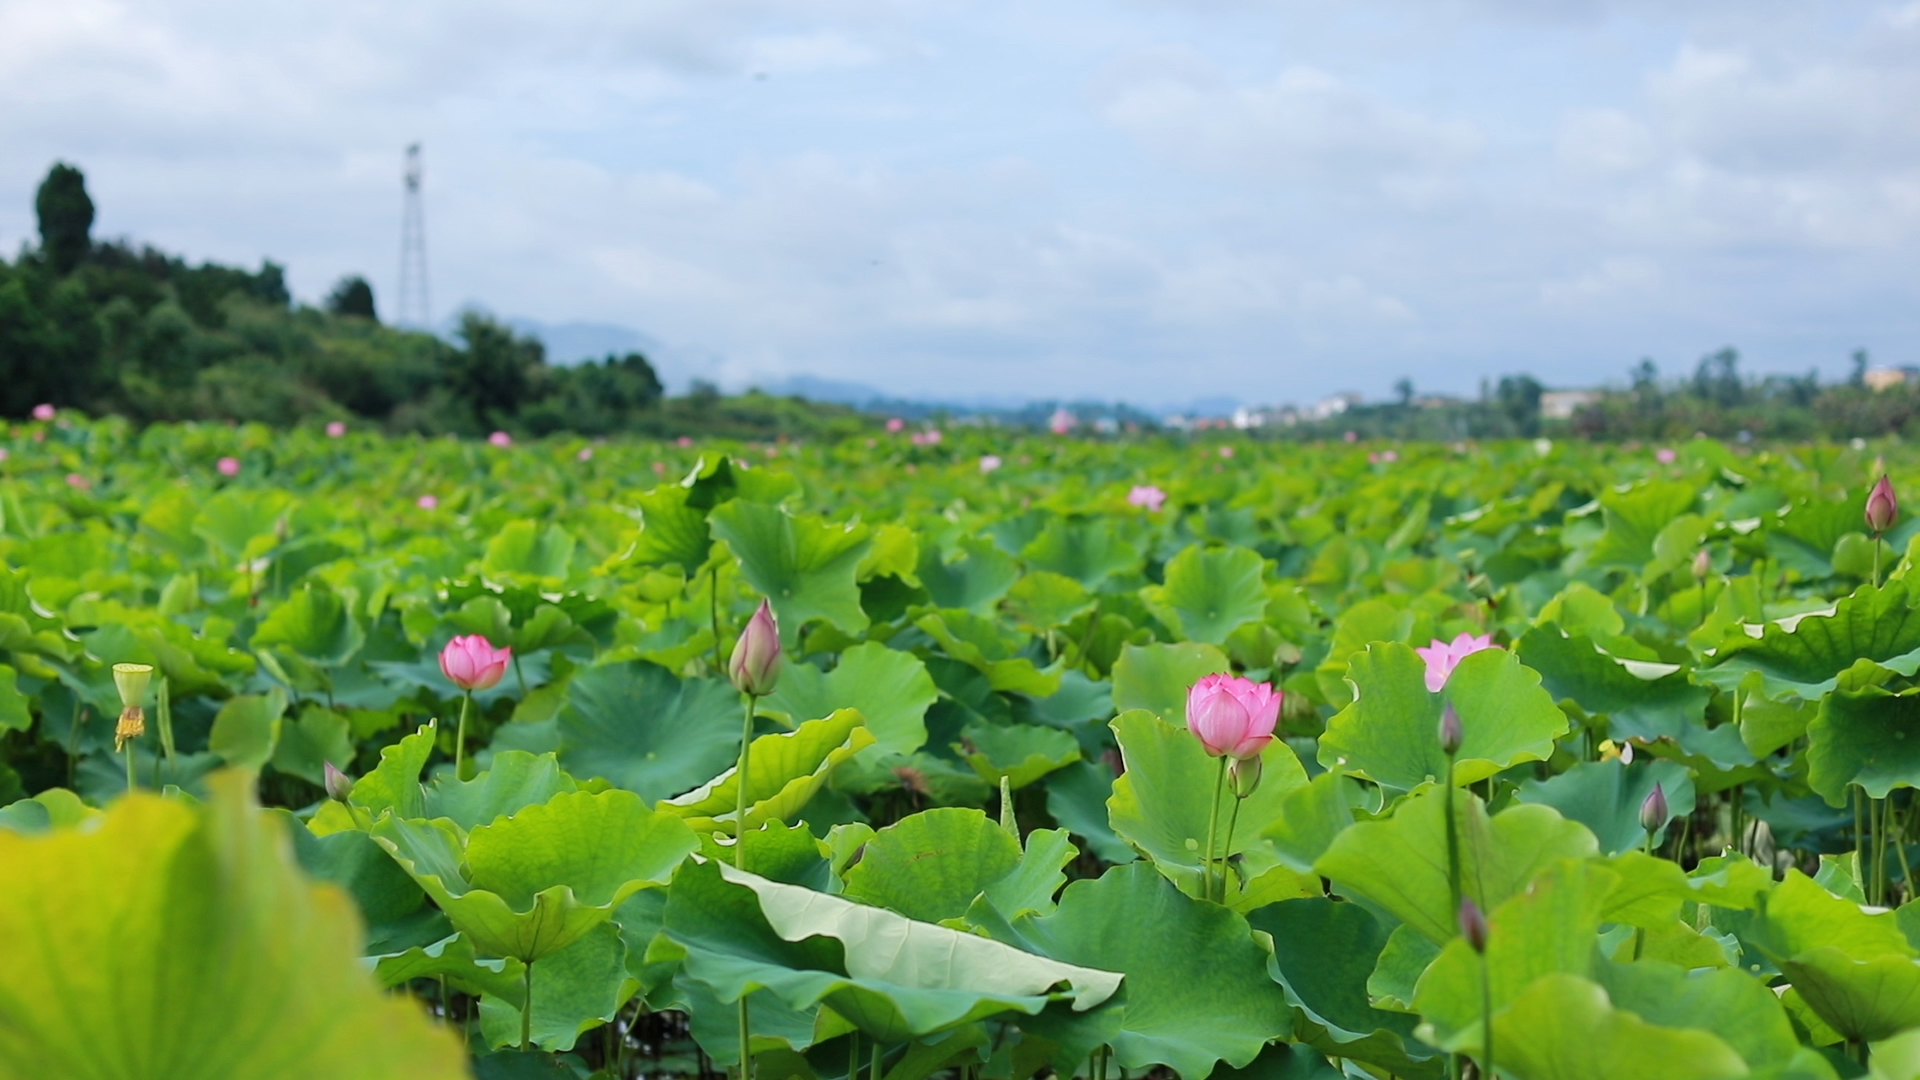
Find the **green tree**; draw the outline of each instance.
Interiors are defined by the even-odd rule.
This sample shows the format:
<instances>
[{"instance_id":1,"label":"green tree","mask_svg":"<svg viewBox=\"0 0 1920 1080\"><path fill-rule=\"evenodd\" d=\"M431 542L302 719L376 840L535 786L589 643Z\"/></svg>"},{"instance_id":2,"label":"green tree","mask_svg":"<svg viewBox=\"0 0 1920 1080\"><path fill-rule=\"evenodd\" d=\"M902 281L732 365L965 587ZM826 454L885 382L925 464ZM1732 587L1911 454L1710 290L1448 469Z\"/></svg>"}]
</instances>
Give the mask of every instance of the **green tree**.
<instances>
[{"instance_id":1,"label":"green tree","mask_svg":"<svg viewBox=\"0 0 1920 1080\"><path fill-rule=\"evenodd\" d=\"M42 250L56 274L64 275L76 268L87 256L91 248L90 230L95 216L95 208L85 189L85 181L80 169L57 161L39 187L35 202Z\"/></svg>"},{"instance_id":2,"label":"green tree","mask_svg":"<svg viewBox=\"0 0 1920 1080\"><path fill-rule=\"evenodd\" d=\"M517 336L511 328L482 312L470 310L462 313L457 334L463 348L448 351L443 358L443 375L449 392L470 411L477 428L500 423L515 416L524 404L529 404L537 377L544 381L545 358L543 345L537 338Z\"/></svg>"},{"instance_id":3,"label":"green tree","mask_svg":"<svg viewBox=\"0 0 1920 1080\"><path fill-rule=\"evenodd\" d=\"M342 277L325 301L326 310L337 315L363 318L378 322L372 286L361 276L356 274Z\"/></svg>"}]
</instances>

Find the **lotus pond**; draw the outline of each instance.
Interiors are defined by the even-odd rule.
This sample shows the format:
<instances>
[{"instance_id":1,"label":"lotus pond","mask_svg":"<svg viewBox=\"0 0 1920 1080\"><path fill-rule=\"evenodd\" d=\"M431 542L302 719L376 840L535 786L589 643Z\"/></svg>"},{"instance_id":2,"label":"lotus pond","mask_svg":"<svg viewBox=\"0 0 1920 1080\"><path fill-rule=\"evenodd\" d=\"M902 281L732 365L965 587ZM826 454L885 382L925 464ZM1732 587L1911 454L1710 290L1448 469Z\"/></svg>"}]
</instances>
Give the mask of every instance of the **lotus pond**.
<instances>
[{"instance_id":1,"label":"lotus pond","mask_svg":"<svg viewBox=\"0 0 1920 1080\"><path fill-rule=\"evenodd\" d=\"M1920 1076L1920 910L1910 878L1920 769L1920 585L1908 584L1917 523L1868 492L1920 479L1920 457L1900 446L1307 445L890 434L830 445L496 444L203 426L147 428L59 415L6 433L0 499L0 1078L723 1077L816 1080L1438 1077L1641 1078Z\"/></svg>"}]
</instances>

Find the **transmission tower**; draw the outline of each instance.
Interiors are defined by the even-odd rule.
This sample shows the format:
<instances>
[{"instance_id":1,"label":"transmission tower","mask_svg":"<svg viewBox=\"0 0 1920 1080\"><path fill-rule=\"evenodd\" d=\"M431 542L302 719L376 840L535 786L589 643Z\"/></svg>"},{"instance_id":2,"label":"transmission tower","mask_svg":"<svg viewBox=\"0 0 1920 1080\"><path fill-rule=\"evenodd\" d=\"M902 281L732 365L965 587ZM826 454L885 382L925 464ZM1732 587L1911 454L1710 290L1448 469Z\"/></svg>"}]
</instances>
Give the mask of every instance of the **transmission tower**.
<instances>
[{"instance_id":1,"label":"transmission tower","mask_svg":"<svg viewBox=\"0 0 1920 1080\"><path fill-rule=\"evenodd\" d=\"M396 320L399 324L431 329L431 308L429 296L425 241L424 210L421 190L422 168L420 143L408 145L405 153L404 196L399 283L396 307Z\"/></svg>"}]
</instances>

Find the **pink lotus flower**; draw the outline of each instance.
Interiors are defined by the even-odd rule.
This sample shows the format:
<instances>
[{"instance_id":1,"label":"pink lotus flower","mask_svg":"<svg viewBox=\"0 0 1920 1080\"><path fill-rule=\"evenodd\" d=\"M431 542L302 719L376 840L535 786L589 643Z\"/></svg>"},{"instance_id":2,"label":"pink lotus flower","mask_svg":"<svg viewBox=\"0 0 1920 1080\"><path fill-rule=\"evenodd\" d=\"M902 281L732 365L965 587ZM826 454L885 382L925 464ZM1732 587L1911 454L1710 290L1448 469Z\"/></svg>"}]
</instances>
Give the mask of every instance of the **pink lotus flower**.
<instances>
[{"instance_id":1,"label":"pink lotus flower","mask_svg":"<svg viewBox=\"0 0 1920 1080\"><path fill-rule=\"evenodd\" d=\"M329 438L342 438L346 434L347 426L343 421L335 421L327 423L325 430L326 434Z\"/></svg>"},{"instance_id":2,"label":"pink lotus flower","mask_svg":"<svg viewBox=\"0 0 1920 1080\"><path fill-rule=\"evenodd\" d=\"M666 471L666 466L664 462L656 461L652 463L652 469L656 474L663 475Z\"/></svg>"},{"instance_id":3,"label":"pink lotus flower","mask_svg":"<svg viewBox=\"0 0 1920 1080\"><path fill-rule=\"evenodd\" d=\"M896 434L903 430L905 425L904 420L897 417L887 419L885 426L886 431L891 434Z\"/></svg>"},{"instance_id":4,"label":"pink lotus flower","mask_svg":"<svg viewBox=\"0 0 1920 1080\"><path fill-rule=\"evenodd\" d=\"M1660 464L1673 464L1677 459L1677 454L1673 449L1663 447L1655 450L1655 459Z\"/></svg>"},{"instance_id":5,"label":"pink lotus flower","mask_svg":"<svg viewBox=\"0 0 1920 1080\"><path fill-rule=\"evenodd\" d=\"M485 637L479 635L455 636L442 650L438 660L443 674L460 689L468 691L489 689L500 681L511 659L511 649L506 647L495 649Z\"/></svg>"},{"instance_id":6,"label":"pink lotus flower","mask_svg":"<svg viewBox=\"0 0 1920 1080\"><path fill-rule=\"evenodd\" d=\"M691 437L683 435L676 440L676 445L681 448L691 448L695 443Z\"/></svg>"},{"instance_id":7,"label":"pink lotus flower","mask_svg":"<svg viewBox=\"0 0 1920 1080\"><path fill-rule=\"evenodd\" d=\"M1151 513L1158 513L1167 498L1166 492L1154 485L1136 485L1130 489L1126 499L1129 505L1145 509Z\"/></svg>"},{"instance_id":8,"label":"pink lotus flower","mask_svg":"<svg viewBox=\"0 0 1920 1080\"><path fill-rule=\"evenodd\" d=\"M1239 760L1257 756L1272 739L1284 696L1266 683L1254 683L1247 679L1226 674L1204 676L1190 688L1187 701L1187 725L1211 756L1230 756Z\"/></svg>"},{"instance_id":9,"label":"pink lotus flower","mask_svg":"<svg viewBox=\"0 0 1920 1080\"><path fill-rule=\"evenodd\" d=\"M743 630L729 659L728 672L730 681L741 692L757 697L770 694L777 684L782 662L782 649L776 618L767 599L763 600Z\"/></svg>"},{"instance_id":10,"label":"pink lotus flower","mask_svg":"<svg viewBox=\"0 0 1920 1080\"><path fill-rule=\"evenodd\" d=\"M489 444L498 448L506 448L512 446L512 438L506 431L495 431L489 435L488 440Z\"/></svg>"},{"instance_id":11,"label":"pink lotus flower","mask_svg":"<svg viewBox=\"0 0 1920 1080\"><path fill-rule=\"evenodd\" d=\"M4 462L9 458L9 453L6 448L0 447L0 462Z\"/></svg>"},{"instance_id":12,"label":"pink lotus flower","mask_svg":"<svg viewBox=\"0 0 1920 1080\"><path fill-rule=\"evenodd\" d=\"M1492 643L1490 634L1476 636L1463 631L1450 643L1435 638L1427 647L1414 649L1426 661L1425 682L1428 692L1437 693L1443 688L1455 667L1467 656L1480 651L1496 648Z\"/></svg>"},{"instance_id":13,"label":"pink lotus flower","mask_svg":"<svg viewBox=\"0 0 1920 1080\"><path fill-rule=\"evenodd\" d=\"M423 494L417 499L416 504L420 509L429 511L437 509L438 503L436 496L429 494Z\"/></svg>"},{"instance_id":14,"label":"pink lotus flower","mask_svg":"<svg viewBox=\"0 0 1920 1080\"><path fill-rule=\"evenodd\" d=\"M1876 537L1888 530L1897 519L1898 511L1896 495L1888 477L1884 474L1870 491L1865 507L1865 520Z\"/></svg>"},{"instance_id":15,"label":"pink lotus flower","mask_svg":"<svg viewBox=\"0 0 1920 1080\"><path fill-rule=\"evenodd\" d=\"M1071 432L1077 424L1077 418L1063 407L1055 410L1051 415L1048 422L1049 430L1056 435L1065 435Z\"/></svg>"},{"instance_id":16,"label":"pink lotus flower","mask_svg":"<svg viewBox=\"0 0 1920 1080\"><path fill-rule=\"evenodd\" d=\"M1381 460L1386 463L1393 463L1397 461L1398 457L1397 451L1390 449L1381 453Z\"/></svg>"},{"instance_id":17,"label":"pink lotus flower","mask_svg":"<svg viewBox=\"0 0 1920 1080\"><path fill-rule=\"evenodd\" d=\"M1349 430L1343 434L1344 441L1348 443L1355 443L1358 438L1357 431Z\"/></svg>"},{"instance_id":18,"label":"pink lotus flower","mask_svg":"<svg viewBox=\"0 0 1920 1080\"><path fill-rule=\"evenodd\" d=\"M982 474L989 474L1002 467L1003 461L998 455L989 454L981 456L978 465Z\"/></svg>"},{"instance_id":19,"label":"pink lotus flower","mask_svg":"<svg viewBox=\"0 0 1920 1080\"><path fill-rule=\"evenodd\" d=\"M77 473L68 473L65 478L65 482L71 487L78 490L85 490L91 488L91 482L88 478Z\"/></svg>"},{"instance_id":20,"label":"pink lotus flower","mask_svg":"<svg viewBox=\"0 0 1920 1080\"><path fill-rule=\"evenodd\" d=\"M241 463L235 458L228 456L219 458L216 464L216 469L222 476L233 477L238 475L241 469Z\"/></svg>"},{"instance_id":21,"label":"pink lotus flower","mask_svg":"<svg viewBox=\"0 0 1920 1080\"><path fill-rule=\"evenodd\" d=\"M583 447L578 452L576 456L577 460L583 463L588 462L593 458L594 454L592 447Z\"/></svg>"},{"instance_id":22,"label":"pink lotus flower","mask_svg":"<svg viewBox=\"0 0 1920 1080\"><path fill-rule=\"evenodd\" d=\"M1220 446L1218 452L1219 456L1224 459L1232 459L1236 453L1232 446Z\"/></svg>"},{"instance_id":23,"label":"pink lotus flower","mask_svg":"<svg viewBox=\"0 0 1920 1080\"><path fill-rule=\"evenodd\" d=\"M42 421L49 421L55 419L56 409L52 404L42 403L33 408L32 415L35 420Z\"/></svg>"}]
</instances>

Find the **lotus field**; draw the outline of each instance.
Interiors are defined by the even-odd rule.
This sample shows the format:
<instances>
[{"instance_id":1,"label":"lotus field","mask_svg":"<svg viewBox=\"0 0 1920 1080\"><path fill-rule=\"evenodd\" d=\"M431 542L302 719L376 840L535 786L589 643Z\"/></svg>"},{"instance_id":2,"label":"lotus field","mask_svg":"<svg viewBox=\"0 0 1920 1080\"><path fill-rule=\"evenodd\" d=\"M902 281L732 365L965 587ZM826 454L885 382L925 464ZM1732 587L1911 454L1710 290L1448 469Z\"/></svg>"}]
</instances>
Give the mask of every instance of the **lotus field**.
<instances>
[{"instance_id":1,"label":"lotus field","mask_svg":"<svg viewBox=\"0 0 1920 1080\"><path fill-rule=\"evenodd\" d=\"M1900 446L1607 446L1547 442L1380 446L1014 437L987 430L895 430L832 445L396 440L344 428L132 427L46 412L5 435L0 531L0 1077L120 1080L496 1077L1055 1078L1910 1078L1920 1074L1920 849L1920 575L1909 577L1920 524L1897 505L1920 460Z\"/></svg>"}]
</instances>

